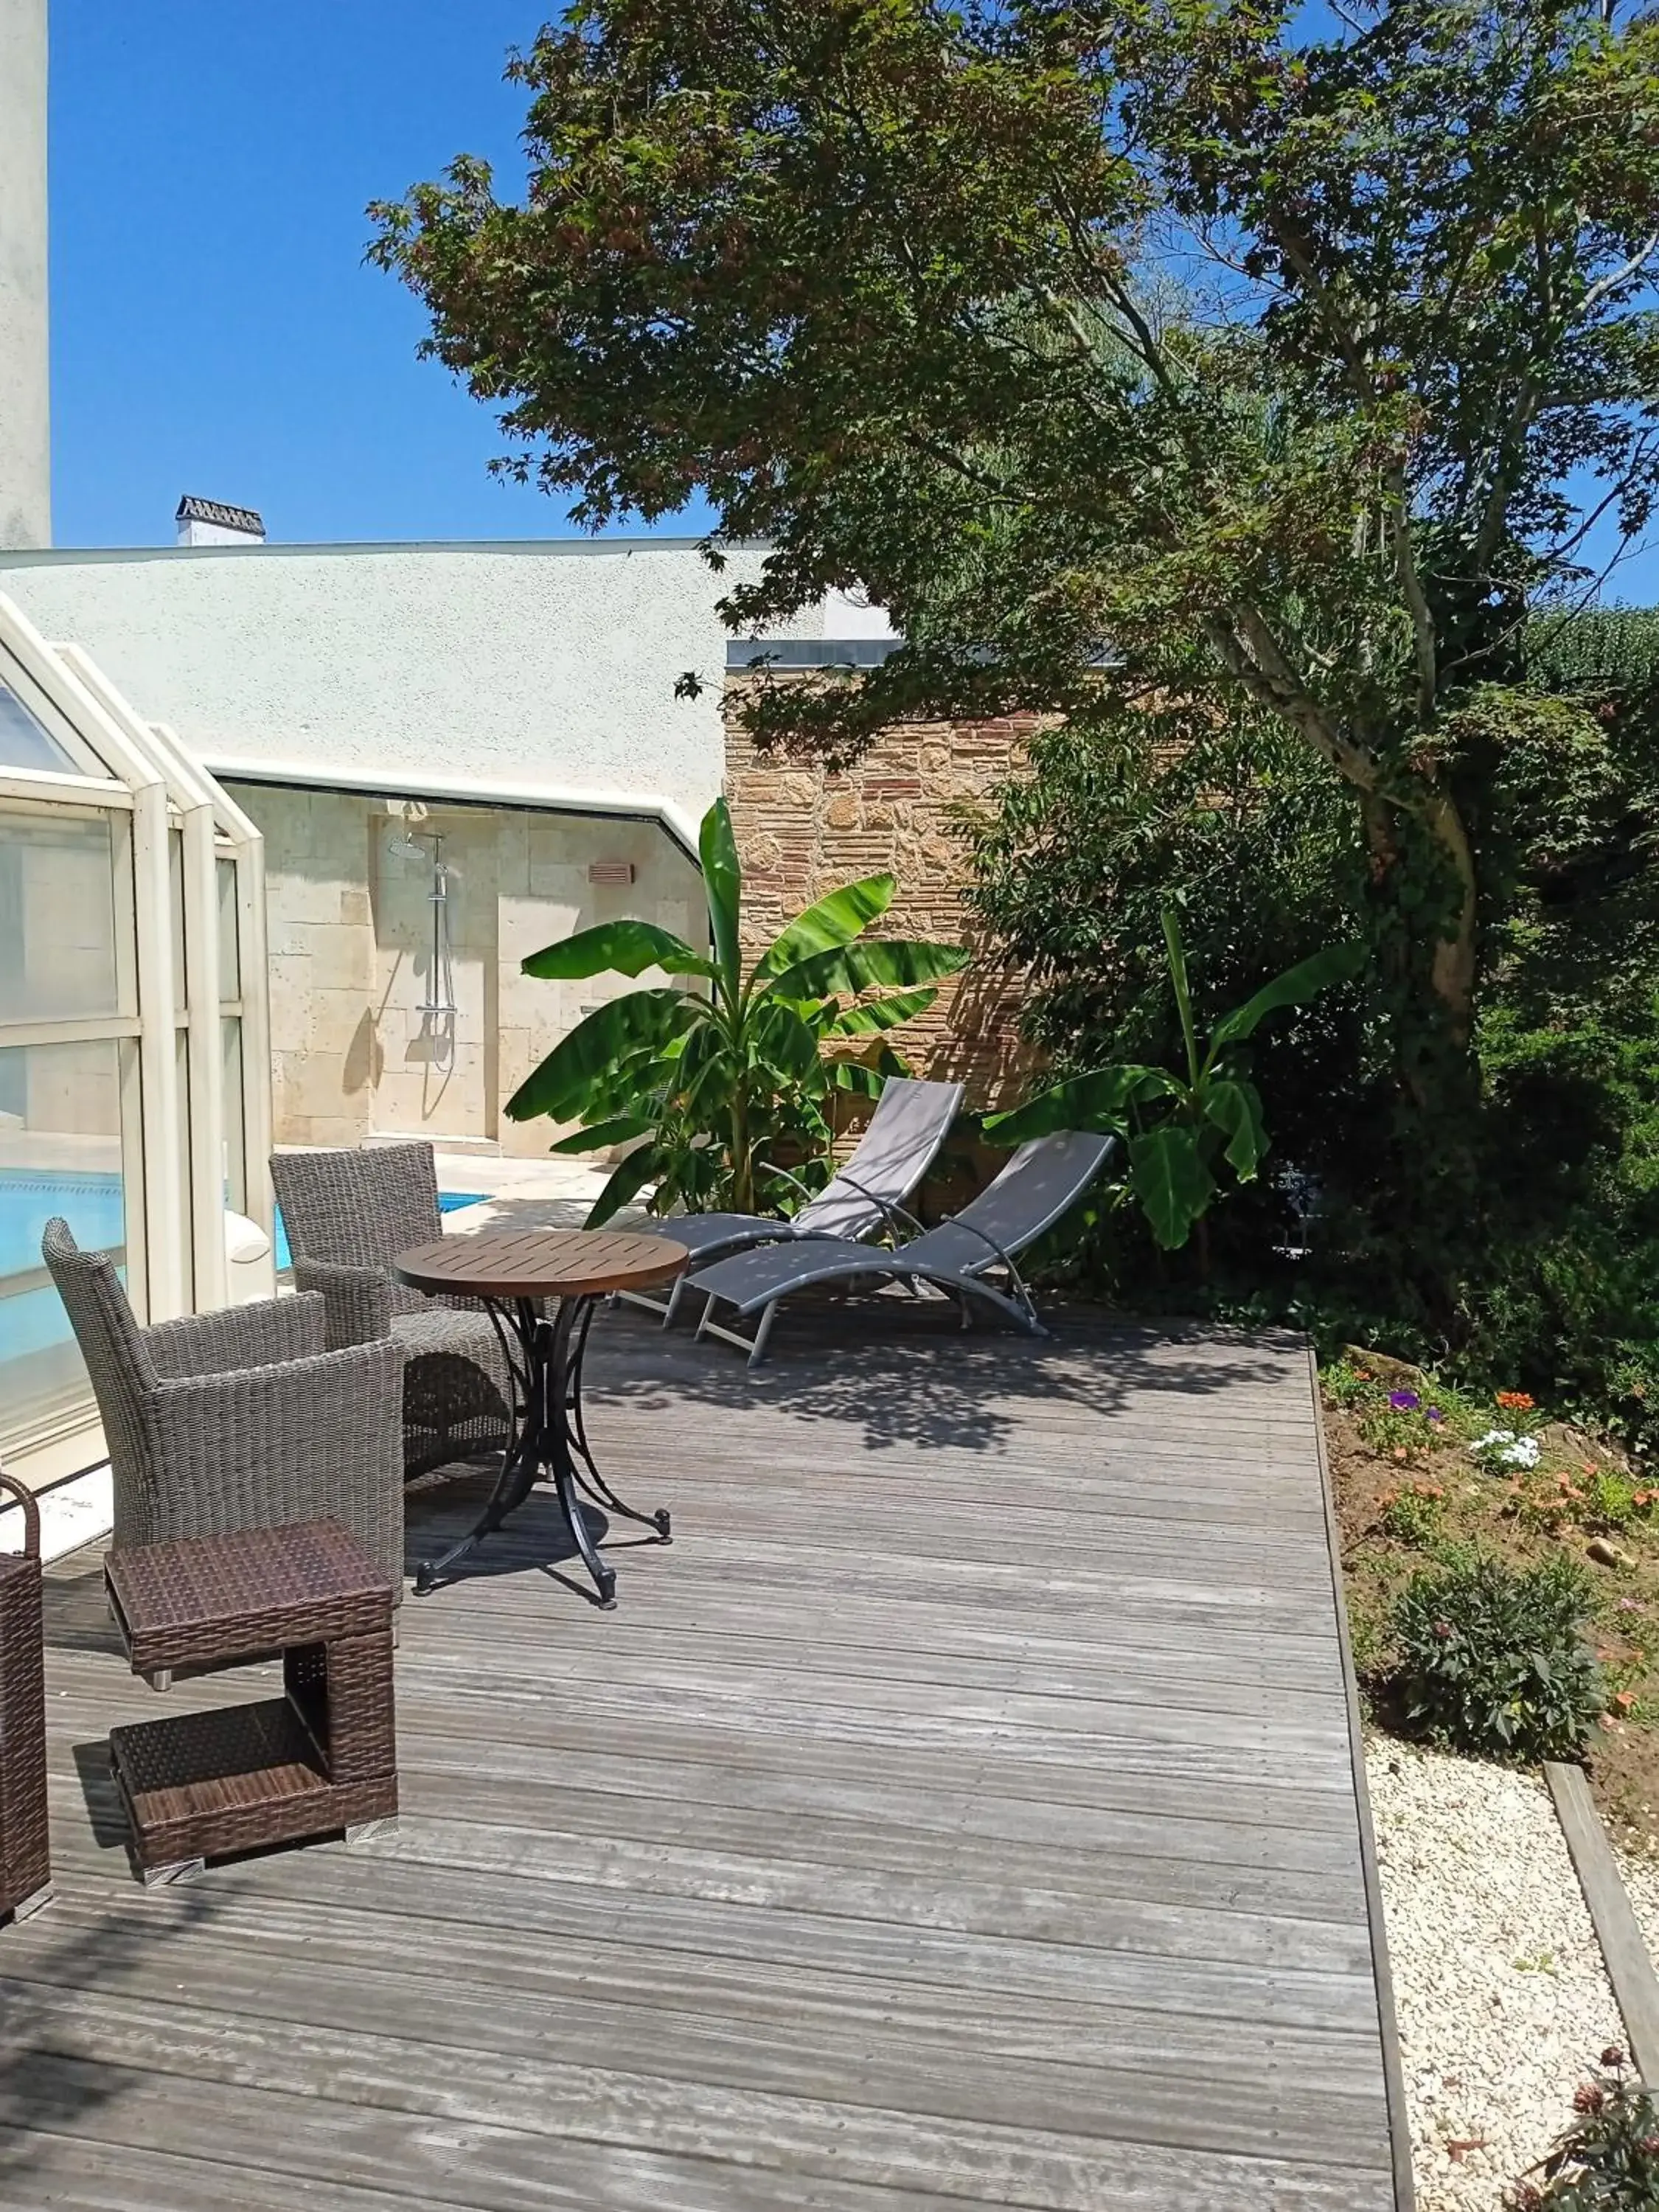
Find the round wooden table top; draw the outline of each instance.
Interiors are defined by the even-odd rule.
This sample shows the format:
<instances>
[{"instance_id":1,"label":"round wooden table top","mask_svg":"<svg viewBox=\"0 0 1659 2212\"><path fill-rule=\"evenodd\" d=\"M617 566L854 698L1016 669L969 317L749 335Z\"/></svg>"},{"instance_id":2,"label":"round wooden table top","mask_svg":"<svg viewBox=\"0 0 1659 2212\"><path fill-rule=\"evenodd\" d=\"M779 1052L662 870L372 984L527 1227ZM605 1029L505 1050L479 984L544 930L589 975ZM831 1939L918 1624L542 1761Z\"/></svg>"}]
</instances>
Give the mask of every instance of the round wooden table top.
<instances>
[{"instance_id":1,"label":"round wooden table top","mask_svg":"<svg viewBox=\"0 0 1659 2212\"><path fill-rule=\"evenodd\" d=\"M392 1267L400 1280L422 1291L501 1298L589 1296L660 1286L678 1276L690 1258L686 1248L663 1237L626 1231L508 1231L451 1235L399 1254Z\"/></svg>"}]
</instances>

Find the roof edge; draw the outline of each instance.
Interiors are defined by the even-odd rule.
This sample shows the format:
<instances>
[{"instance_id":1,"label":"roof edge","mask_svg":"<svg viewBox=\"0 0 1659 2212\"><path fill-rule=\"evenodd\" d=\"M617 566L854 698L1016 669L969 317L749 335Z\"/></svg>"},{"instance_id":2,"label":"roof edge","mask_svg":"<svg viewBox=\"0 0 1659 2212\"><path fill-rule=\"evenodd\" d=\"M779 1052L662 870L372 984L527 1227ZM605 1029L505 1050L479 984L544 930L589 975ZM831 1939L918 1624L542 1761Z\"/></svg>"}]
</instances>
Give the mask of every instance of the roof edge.
<instances>
[{"instance_id":1,"label":"roof edge","mask_svg":"<svg viewBox=\"0 0 1659 2212\"><path fill-rule=\"evenodd\" d=\"M199 546L155 545L114 547L12 549L0 550L0 569L149 561L205 562L443 552L536 556L588 557L659 552L699 552L706 540L690 536L616 536L589 538L570 538L447 540L285 541L276 544ZM735 541L721 549L725 552L762 552L768 549L759 542Z\"/></svg>"},{"instance_id":2,"label":"roof edge","mask_svg":"<svg viewBox=\"0 0 1659 2212\"><path fill-rule=\"evenodd\" d=\"M435 777L419 770L404 772L337 767L325 763L241 758L210 750L195 755L204 769L218 779L306 789L343 792L363 796L434 800L447 804L505 806L604 818L654 821L700 867L698 824L678 802L656 793L632 793L498 779Z\"/></svg>"}]
</instances>

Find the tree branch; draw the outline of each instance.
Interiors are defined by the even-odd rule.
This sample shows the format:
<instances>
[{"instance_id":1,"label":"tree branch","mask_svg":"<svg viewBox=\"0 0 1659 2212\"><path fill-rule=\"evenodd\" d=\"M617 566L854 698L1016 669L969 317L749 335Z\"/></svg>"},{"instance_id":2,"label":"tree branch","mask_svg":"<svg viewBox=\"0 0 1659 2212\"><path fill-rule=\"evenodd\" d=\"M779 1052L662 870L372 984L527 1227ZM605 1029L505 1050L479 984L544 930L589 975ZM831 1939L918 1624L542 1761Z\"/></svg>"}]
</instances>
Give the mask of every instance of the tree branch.
<instances>
[{"instance_id":1,"label":"tree branch","mask_svg":"<svg viewBox=\"0 0 1659 2212\"><path fill-rule=\"evenodd\" d=\"M1656 231L1619 269L1608 272L1589 287L1580 304L1579 313L1587 319L1608 294L1640 273L1645 264L1659 249L1659 231Z\"/></svg>"},{"instance_id":2,"label":"tree branch","mask_svg":"<svg viewBox=\"0 0 1659 2212\"><path fill-rule=\"evenodd\" d=\"M1377 769L1370 754L1340 734L1320 704L1301 683L1261 611L1246 605L1228 617L1218 615L1205 618L1203 633L1224 667L1257 702L1267 708L1302 736L1345 780L1364 792L1376 789Z\"/></svg>"},{"instance_id":3,"label":"tree branch","mask_svg":"<svg viewBox=\"0 0 1659 2212\"><path fill-rule=\"evenodd\" d=\"M1384 507L1396 578L1412 623L1417 681L1416 712L1419 726L1426 726L1432 718L1438 686L1437 629L1411 541L1407 492L1403 467L1395 463L1383 471ZM1273 233L1341 356L1351 385L1364 410L1375 416L1378 395L1358 337L1315 267L1305 240L1288 226L1273 218Z\"/></svg>"}]
</instances>

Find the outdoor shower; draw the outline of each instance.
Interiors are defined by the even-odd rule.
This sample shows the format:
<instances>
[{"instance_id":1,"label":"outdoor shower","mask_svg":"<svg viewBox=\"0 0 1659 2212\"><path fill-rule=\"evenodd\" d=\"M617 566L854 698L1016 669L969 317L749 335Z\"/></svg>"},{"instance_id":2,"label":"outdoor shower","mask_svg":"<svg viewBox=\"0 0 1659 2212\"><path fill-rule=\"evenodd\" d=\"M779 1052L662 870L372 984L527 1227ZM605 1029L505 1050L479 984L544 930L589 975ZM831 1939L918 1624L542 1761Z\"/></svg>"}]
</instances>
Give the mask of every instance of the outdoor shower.
<instances>
[{"instance_id":1,"label":"outdoor shower","mask_svg":"<svg viewBox=\"0 0 1659 2212\"><path fill-rule=\"evenodd\" d=\"M453 956L448 898L448 885L459 873L442 859L443 835L433 831L413 834L406 828L389 839L388 850L396 856L429 863L431 868L429 962L426 994L417 1010L436 1034L441 1024L447 1027L453 1044L453 1024L459 1010L453 994Z\"/></svg>"}]
</instances>

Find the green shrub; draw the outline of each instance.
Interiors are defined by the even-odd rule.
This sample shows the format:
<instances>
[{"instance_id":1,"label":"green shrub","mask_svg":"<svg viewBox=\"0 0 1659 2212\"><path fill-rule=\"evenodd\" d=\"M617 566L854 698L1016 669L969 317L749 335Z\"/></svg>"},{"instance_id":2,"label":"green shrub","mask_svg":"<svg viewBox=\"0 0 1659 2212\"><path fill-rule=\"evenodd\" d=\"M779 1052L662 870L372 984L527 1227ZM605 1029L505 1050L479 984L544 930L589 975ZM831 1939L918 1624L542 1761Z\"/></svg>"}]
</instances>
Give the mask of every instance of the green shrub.
<instances>
[{"instance_id":1,"label":"green shrub","mask_svg":"<svg viewBox=\"0 0 1659 2212\"><path fill-rule=\"evenodd\" d=\"M1614 2046L1601 2053L1601 2069L1574 2094L1575 2118L1543 2163L1543 2184L1523 2179L1510 2191L1505 2203L1516 2212L1648 2212L1659 2204L1659 2109L1652 2094L1628 2073L1625 2055Z\"/></svg>"},{"instance_id":2,"label":"green shrub","mask_svg":"<svg viewBox=\"0 0 1659 2212\"><path fill-rule=\"evenodd\" d=\"M1583 1634L1592 1596L1585 1572L1564 1553L1536 1567L1517 1571L1488 1553L1466 1551L1414 1575L1395 1601L1391 1624L1398 1659L1395 1684L1406 1717L1431 1739L1468 1754L1504 1759L1571 1758L1577 1754L1605 1705L1604 1685Z\"/></svg>"},{"instance_id":3,"label":"green shrub","mask_svg":"<svg viewBox=\"0 0 1659 2212\"><path fill-rule=\"evenodd\" d=\"M1391 1538L1413 1548L1427 1550L1437 1542L1443 1532L1444 1518L1444 1497L1437 1486L1412 1484L1389 1500L1380 1516L1381 1528Z\"/></svg>"},{"instance_id":4,"label":"green shrub","mask_svg":"<svg viewBox=\"0 0 1659 2212\"><path fill-rule=\"evenodd\" d=\"M1387 966L1263 1030L1251 1066L1274 1146L1261 1173L1215 1215L1211 1282L1157 1251L1133 1208L1101 1211L1067 1249L1068 1280L1127 1304L1307 1328L1327 1357L1352 1342L1436 1370L1435 1393L1453 1422L1445 1391L1528 1390L1544 1406L1659 1452L1659 611L1617 610L1589 617L1538 616L1523 642L1534 697L1501 725L1483 710L1462 719L1453 781L1480 798L1481 945L1472 1091L1435 1124L1405 1109ZM1373 926L1364 842L1316 761L1245 702L1219 718L1176 690L1132 713L1111 698L1033 741L1029 767L974 818L971 902L987 943L1023 971L1022 1024L1062 1078L1114 1058L1162 1061L1177 1043L1159 970L1161 910L1178 906L1202 1023L1315 949ZM1378 1401L1341 1374L1332 1395L1363 1407Z\"/></svg>"}]
</instances>

